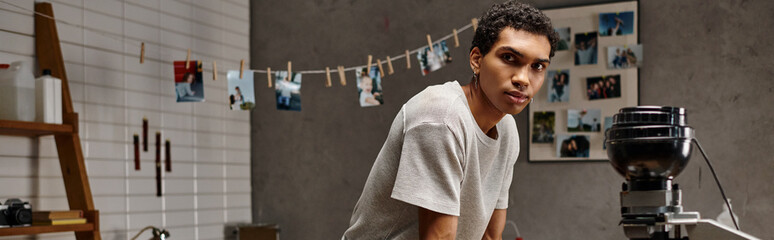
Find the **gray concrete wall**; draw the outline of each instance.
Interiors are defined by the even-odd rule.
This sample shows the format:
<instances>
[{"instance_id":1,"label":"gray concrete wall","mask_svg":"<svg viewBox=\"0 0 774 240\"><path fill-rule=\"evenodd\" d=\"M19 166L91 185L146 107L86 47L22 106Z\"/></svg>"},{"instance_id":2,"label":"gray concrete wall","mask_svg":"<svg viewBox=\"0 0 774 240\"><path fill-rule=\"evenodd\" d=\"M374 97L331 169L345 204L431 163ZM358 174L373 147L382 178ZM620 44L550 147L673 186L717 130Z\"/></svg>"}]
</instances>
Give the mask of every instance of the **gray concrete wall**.
<instances>
[{"instance_id":1,"label":"gray concrete wall","mask_svg":"<svg viewBox=\"0 0 774 240\"><path fill-rule=\"evenodd\" d=\"M772 37L774 1L754 1L648 0L640 2L640 37L645 49L640 79L640 97L642 105L671 105L689 109L689 120L712 160L741 220L741 229L767 240L774 234L774 204L774 158L771 153L774 148L774 81ZM281 224L283 239L337 239L345 229L373 162L385 139L392 119L403 103L426 86L456 79L465 84L471 75L465 59L473 35L468 31L460 35L462 47L452 48L453 64L423 78L415 67L406 71L403 61L395 61L396 74L386 77L384 81L385 106L371 108L358 107L353 73L347 75L350 85L324 88L324 75L304 75L302 91L303 108L301 112L276 111L274 92L265 87L265 75L257 74L256 95L258 105L252 113L252 145L253 221ZM440 37L478 16L491 5L490 1L395 0L391 1L283 0L251 2L251 68L285 69L287 60L292 60L294 70L323 69L327 65L365 65L368 54L383 58L426 43L425 34ZM606 162L578 163L528 163L526 145L522 144L522 152L516 166L508 218L515 221L526 239L620 239L618 191L622 180ZM697 151L689 167L677 180L685 191L684 203L688 210L699 210L706 217L714 218L721 212L721 199L710 173ZM573 0L530 1L541 9L609 1ZM520 114L517 118L523 144L527 139L527 114ZM515 232L507 226L503 239L514 239Z\"/></svg>"}]
</instances>

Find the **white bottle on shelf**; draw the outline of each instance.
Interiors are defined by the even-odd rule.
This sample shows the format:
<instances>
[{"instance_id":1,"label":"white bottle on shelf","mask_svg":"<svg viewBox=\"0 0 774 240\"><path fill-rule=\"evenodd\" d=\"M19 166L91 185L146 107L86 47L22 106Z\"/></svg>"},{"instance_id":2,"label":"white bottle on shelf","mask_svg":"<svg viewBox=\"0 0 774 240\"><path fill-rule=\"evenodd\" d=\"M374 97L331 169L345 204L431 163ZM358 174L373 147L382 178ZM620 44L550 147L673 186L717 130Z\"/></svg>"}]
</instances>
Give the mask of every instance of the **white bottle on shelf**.
<instances>
[{"instance_id":1,"label":"white bottle on shelf","mask_svg":"<svg viewBox=\"0 0 774 240\"><path fill-rule=\"evenodd\" d=\"M62 124L62 83L60 79L51 76L51 72L48 68L43 70L43 75L35 80L36 98L37 96L36 107L36 121L40 122L56 124Z\"/></svg>"},{"instance_id":2,"label":"white bottle on shelf","mask_svg":"<svg viewBox=\"0 0 774 240\"><path fill-rule=\"evenodd\" d=\"M5 64L0 67L0 119L22 121L33 121L35 118L35 83L30 64L26 62L17 61L10 64Z\"/></svg>"}]
</instances>

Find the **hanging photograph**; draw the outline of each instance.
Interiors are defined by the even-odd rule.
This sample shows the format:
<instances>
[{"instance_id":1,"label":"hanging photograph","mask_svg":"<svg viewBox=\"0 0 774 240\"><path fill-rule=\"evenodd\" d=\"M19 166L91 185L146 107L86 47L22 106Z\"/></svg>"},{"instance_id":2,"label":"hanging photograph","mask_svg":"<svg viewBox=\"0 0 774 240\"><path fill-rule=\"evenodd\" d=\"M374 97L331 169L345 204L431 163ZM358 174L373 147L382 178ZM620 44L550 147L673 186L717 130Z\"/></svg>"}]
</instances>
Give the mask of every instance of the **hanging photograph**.
<instances>
[{"instance_id":1,"label":"hanging photograph","mask_svg":"<svg viewBox=\"0 0 774 240\"><path fill-rule=\"evenodd\" d=\"M301 95L300 90L301 86L302 74L298 73L293 73L289 77L287 71L275 71L275 87L277 103L277 110L284 110L301 111Z\"/></svg>"},{"instance_id":2,"label":"hanging photograph","mask_svg":"<svg viewBox=\"0 0 774 240\"><path fill-rule=\"evenodd\" d=\"M610 75L612 76L591 77L587 79L586 89L588 100L595 100L615 98L621 98L620 75Z\"/></svg>"},{"instance_id":3,"label":"hanging photograph","mask_svg":"<svg viewBox=\"0 0 774 240\"><path fill-rule=\"evenodd\" d=\"M383 96L381 84L381 79L379 70L377 66L372 66L370 72L366 71L366 68L355 69L356 77L359 103L361 107L379 106L383 104Z\"/></svg>"},{"instance_id":4,"label":"hanging photograph","mask_svg":"<svg viewBox=\"0 0 774 240\"><path fill-rule=\"evenodd\" d=\"M558 33L559 37L559 42L558 40L556 51L560 51L567 50L569 49L569 45L571 42L571 32L569 27L565 27L567 28L559 28L553 29Z\"/></svg>"},{"instance_id":5,"label":"hanging photograph","mask_svg":"<svg viewBox=\"0 0 774 240\"><path fill-rule=\"evenodd\" d=\"M204 102L204 86L202 80L202 64L200 61L190 60L188 69L186 69L186 61L173 61L174 73L175 93L177 97L177 102Z\"/></svg>"},{"instance_id":6,"label":"hanging photograph","mask_svg":"<svg viewBox=\"0 0 774 240\"><path fill-rule=\"evenodd\" d=\"M634 12L629 11L627 12L607 13L603 13L599 14L599 32L600 36L611 36L628 35L633 34L634 30Z\"/></svg>"},{"instance_id":7,"label":"hanging photograph","mask_svg":"<svg viewBox=\"0 0 774 240\"><path fill-rule=\"evenodd\" d=\"M568 115L567 124L567 132L599 132L602 119L601 116L601 109L568 109L567 117Z\"/></svg>"},{"instance_id":8,"label":"hanging photograph","mask_svg":"<svg viewBox=\"0 0 774 240\"><path fill-rule=\"evenodd\" d=\"M255 106L254 101L255 97L254 92L253 72L249 70L243 71L243 78L239 79L240 72L235 70L227 71L228 91L228 100L230 109L235 110L250 110Z\"/></svg>"},{"instance_id":9,"label":"hanging photograph","mask_svg":"<svg viewBox=\"0 0 774 240\"><path fill-rule=\"evenodd\" d=\"M535 112L533 116L533 120L532 143L553 143L554 139L555 113L551 111L552 112Z\"/></svg>"},{"instance_id":10,"label":"hanging photograph","mask_svg":"<svg viewBox=\"0 0 774 240\"><path fill-rule=\"evenodd\" d=\"M575 34L575 65L582 65L597 64L597 32L589 32L583 33Z\"/></svg>"},{"instance_id":11,"label":"hanging photograph","mask_svg":"<svg viewBox=\"0 0 774 240\"><path fill-rule=\"evenodd\" d=\"M607 47L607 69L623 69L627 68L640 67L642 63L642 56L643 56L641 43L636 45L613 46Z\"/></svg>"},{"instance_id":12,"label":"hanging photograph","mask_svg":"<svg viewBox=\"0 0 774 240\"><path fill-rule=\"evenodd\" d=\"M451 56L445 40L441 41L441 42L433 44L433 51L430 50L430 47L425 47L420 49L417 53L417 58L420 65L420 69L423 76L428 74L439 69L445 65L452 62L452 58Z\"/></svg>"},{"instance_id":13,"label":"hanging photograph","mask_svg":"<svg viewBox=\"0 0 774 240\"><path fill-rule=\"evenodd\" d=\"M568 102L570 93L569 80L569 74L570 70L568 69L563 70L549 71L546 79L549 79L549 85L547 89L548 93L548 102Z\"/></svg>"},{"instance_id":14,"label":"hanging photograph","mask_svg":"<svg viewBox=\"0 0 774 240\"><path fill-rule=\"evenodd\" d=\"M558 157L589 157L589 152L590 144L589 137L585 135L575 135L557 134L556 155Z\"/></svg>"}]
</instances>

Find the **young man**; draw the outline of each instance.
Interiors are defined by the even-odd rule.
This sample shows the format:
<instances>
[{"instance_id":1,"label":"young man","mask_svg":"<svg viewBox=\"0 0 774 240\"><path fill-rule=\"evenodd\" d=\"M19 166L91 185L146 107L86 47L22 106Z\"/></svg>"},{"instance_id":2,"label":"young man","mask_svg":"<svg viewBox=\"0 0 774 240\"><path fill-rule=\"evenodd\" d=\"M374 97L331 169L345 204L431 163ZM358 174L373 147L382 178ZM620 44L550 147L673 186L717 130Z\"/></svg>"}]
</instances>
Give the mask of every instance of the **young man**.
<instances>
[{"instance_id":1,"label":"young man","mask_svg":"<svg viewBox=\"0 0 774 240\"><path fill-rule=\"evenodd\" d=\"M520 113L542 86L546 69L554 52L558 38L548 18L535 8L521 3L507 2L494 5L481 19L473 40L469 61L474 75L470 84L461 87L456 81L429 87L408 101L396 116L386 141L377 158L366 182L365 188L354 210L349 229L344 234L343 239L500 239L505 223L513 167L519 152L518 132L512 114Z\"/></svg>"}]
</instances>

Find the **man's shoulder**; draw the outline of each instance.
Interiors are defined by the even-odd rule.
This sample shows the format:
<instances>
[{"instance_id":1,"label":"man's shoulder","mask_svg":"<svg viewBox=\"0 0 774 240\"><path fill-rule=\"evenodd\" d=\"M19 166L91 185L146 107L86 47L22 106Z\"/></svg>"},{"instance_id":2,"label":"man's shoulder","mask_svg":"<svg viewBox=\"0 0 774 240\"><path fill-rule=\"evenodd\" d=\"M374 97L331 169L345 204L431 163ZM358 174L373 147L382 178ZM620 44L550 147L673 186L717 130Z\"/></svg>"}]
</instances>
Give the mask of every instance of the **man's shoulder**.
<instances>
[{"instance_id":1,"label":"man's shoulder","mask_svg":"<svg viewBox=\"0 0 774 240\"><path fill-rule=\"evenodd\" d=\"M465 111L469 111L467 107L464 93L457 82L448 82L444 84L430 86L413 97L405 104L405 115L408 125L423 123L448 123L448 121L458 117Z\"/></svg>"}]
</instances>

